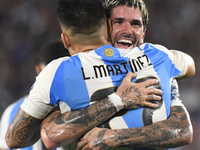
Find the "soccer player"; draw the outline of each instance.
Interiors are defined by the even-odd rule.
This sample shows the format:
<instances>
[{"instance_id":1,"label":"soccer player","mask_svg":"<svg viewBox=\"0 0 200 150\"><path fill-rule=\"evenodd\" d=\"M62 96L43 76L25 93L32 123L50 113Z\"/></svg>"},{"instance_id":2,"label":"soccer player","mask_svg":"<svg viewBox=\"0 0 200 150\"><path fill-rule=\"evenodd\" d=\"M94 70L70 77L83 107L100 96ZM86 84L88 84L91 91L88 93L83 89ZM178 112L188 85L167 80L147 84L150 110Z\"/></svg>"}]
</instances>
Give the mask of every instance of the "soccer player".
<instances>
[{"instance_id":1,"label":"soccer player","mask_svg":"<svg viewBox=\"0 0 200 150\"><path fill-rule=\"evenodd\" d=\"M145 72L153 71L153 64L155 68L159 63L152 64L154 61L143 54L143 50L145 51L166 54L163 63L170 59L168 66L163 66L169 74L169 78L176 76L182 76L187 75L188 66L183 63L179 66L176 62L172 63L174 59L174 54L162 48L163 51L154 47L152 44L146 44L133 50L116 49L108 44L107 26L103 8L99 2L94 0L72 0L60 1L59 19L63 33L61 35L65 47L69 49L70 53L75 56L68 58L59 59L49 64L38 77L32 90L28 98L24 102L18 112L19 118L14 120L10 126L6 138L7 142L10 147L21 146L27 141L23 139L14 143L16 139L13 132L21 130L15 125L22 121L24 115L30 119L31 119L31 124L25 124L24 128L29 127L28 131L35 132L34 128L38 126L41 120L46 116L50 110L58 105L62 113L67 111L79 109L83 108L89 105L90 101L97 101L105 97L110 94L109 98L96 103L92 106L101 105L101 108L110 113L102 114L95 118L97 122L90 122L90 119L94 119L87 116L84 118L75 118L72 114L73 121L70 123L78 123L85 119L85 123L92 126L100 124L119 110L124 109L128 109L139 108L138 104L130 93L126 93L135 90L138 84L129 82L130 89L124 90L122 85L118 89L116 93L111 94L114 90L114 88L119 86L122 80L129 71L134 68L134 63L132 60L136 59L138 61L140 54L145 59L140 61L144 66L137 73L141 77L140 71L144 71L144 67L149 71ZM126 82L133 77L131 73L129 73L125 81ZM24 138L31 134L30 132L29 132L23 134ZM72 141L79 138L81 134L70 140ZM150 92L149 94L153 96L157 101L159 99ZM99 110L92 109L93 113L98 113ZM136 55L131 52L135 50L139 53ZM158 77L155 71L151 75ZM83 128L83 133L89 129ZM104 70L98 72L99 67ZM170 82L166 82L166 85L170 86ZM59 143L59 139L55 139L56 143ZM173 69L167 69L170 65ZM135 92L141 94L139 90ZM140 63L138 67L142 67ZM63 134L63 136L67 136L67 134ZM151 105L155 107L156 105L151 104ZM169 81L168 78L164 80Z\"/></svg>"},{"instance_id":2,"label":"soccer player","mask_svg":"<svg viewBox=\"0 0 200 150\"><path fill-rule=\"evenodd\" d=\"M148 21L148 12L145 5L143 1L119 1L111 0L113 1L107 0L105 3L107 9L107 15L111 20L113 28L111 33L112 43L115 47L122 48L131 48L136 46L142 44L145 36L146 28ZM145 143L136 143L136 138L140 142L141 142L141 138L138 134L138 139L133 132L125 132L122 130L119 134L123 133L128 133L134 135L135 137L134 141L136 146L151 147L172 147L181 146L187 144L191 142L192 135L191 128L190 119L186 117L180 118L177 116L187 116L187 111L182 104L178 105L173 103L178 101L178 97L171 96L173 101L171 108L170 119L165 121L160 124L159 130L157 130L157 134L152 134L155 132L152 132L156 125L148 128L144 127L142 131L142 135L146 135L149 139L145 141ZM70 126L72 131L78 131L78 127L74 127L74 130L72 130L72 125L69 120L71 115L67 114L65 117L66 125ZM174 95L178 95L177 86L172 86L172 93L177 93ZM159 135L166 133L167 130L170 135L174 134L173 139L171 136L165 137ZM123 8L127 8L127 10L132 10L128 12L130 13L124 14L127 11L119 8L122 8L116 6L128 6ZM181 133L176 131L178 126L178 130L184 133L184 138L177 135ZM96 143L103 145L105 145L108 143L103 143L104 140L100 140ZM72 135L72 137L67 137L70 139L74 136L68 132L63 131L64 133L68 133L68 135ZM176 81L172 81L172 85L176 85ZM132 8L139 8L140 12ZM80 124L80 128L83 128L84 123L83 121L82 127ZM120 121L115 123L118 127L118 125ZM137 16L137 18L130 18L134 16ZM115 143L112 140L108 140L113 143ZM112 138L112 136L108 136L106 137ZM116 7L116 10L111 8ZM182 126L179 126L176 124L180 124ZM74 116L75 119L78 116ZM95 130L99 130L96 127ZM169 128L172 130L168 130ZM86 114L81 114L84 115ZM119 140L120 142L120 137Z\"/></svg>"},{"instance_id":3,"label":"soccer player","mask_svg":"<svg viewBox=\"0 0 200 150\"><path fill-rule=\"evenodd\" d=\"M173 105L174 99L172 103L169 119L161 122L157 124L152 124L151 126L139 128L135 128L130 130L117 130L113 131L109 130L108 131L104 130L103 133L106 133L102 137L98 139L97 135L103 131L97 128L86 134L83 141L79 143L79 148L92 148L99 149L103 146L104 149L119 146L129 145L129 146L133 145L136 147L162 148L176 147L191 143L192 135L192 128L188 114L186 109L180 102L180 105ZM111 33L112 43L115 47L122 48L130 48L142 44L145 36L146 29L148 22L148 12L145 5L143 1L136 1L126 0L122 1L118 0L105 0L104 7L105 5L107 17L110 19L112 25L112 29ZM172 92L178 93L176 95L179 95L176 82L175 80L171 83L176 85L176 90L173 90L174 86L172 88ZM173 100L174 98L174 95L171 96ZM134 141L130 141L131 137ZM166 136L160 136L164 134ZM114 135L117 138L113 138ZM175 132L178 130L180 132Z\"/></svg>"},{"instance_id":4,"label":"soccer player","mask_svg":"<svg viewBox=\"0 0 200 150\"><path fill-rule=\"evenodd\" d=\"M42 45L40 49L37 53L36 60L36 67L35 65L36 74L38 75L47 64L53 60L65 56L70 56L68 51L64 46L61 40L57 39L53 40L51 40L43 45ZM9 125L15 116L20 106L23 103L24 99L28 96L25 96L10 105L5 109L2 115L0 122L0 149L4 149L3 150L9 149L6 143L5 139L5 135ZM31 146L26 148L22 148L22 150L39 150L46 149L43 144L41 138L38 142Z\"/></svg>"}]
</instances>

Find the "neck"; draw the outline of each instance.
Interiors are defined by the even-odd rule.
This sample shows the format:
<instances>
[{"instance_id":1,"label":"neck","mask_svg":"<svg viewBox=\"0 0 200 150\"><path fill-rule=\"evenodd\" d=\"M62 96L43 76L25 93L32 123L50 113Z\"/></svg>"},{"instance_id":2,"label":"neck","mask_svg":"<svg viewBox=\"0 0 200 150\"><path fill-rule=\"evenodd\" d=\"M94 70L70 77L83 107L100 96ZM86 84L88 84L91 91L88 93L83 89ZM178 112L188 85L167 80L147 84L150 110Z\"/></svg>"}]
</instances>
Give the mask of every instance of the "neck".
<instances>
[{"instance_id":1,"label":"neck","mask_svg":"<svg viewBox=\"0 0 200 150\"><path fill-rule=\"evenodd\" d=\"M80 52L89 52L102 46L109 44L110 44L112 43L108 42L108 38L107 40L104 36L100 37L98 39L94 39L88 40L83 43L73 43L71 46L71 55L74 55Z\"/></svg>"}]
</instances>

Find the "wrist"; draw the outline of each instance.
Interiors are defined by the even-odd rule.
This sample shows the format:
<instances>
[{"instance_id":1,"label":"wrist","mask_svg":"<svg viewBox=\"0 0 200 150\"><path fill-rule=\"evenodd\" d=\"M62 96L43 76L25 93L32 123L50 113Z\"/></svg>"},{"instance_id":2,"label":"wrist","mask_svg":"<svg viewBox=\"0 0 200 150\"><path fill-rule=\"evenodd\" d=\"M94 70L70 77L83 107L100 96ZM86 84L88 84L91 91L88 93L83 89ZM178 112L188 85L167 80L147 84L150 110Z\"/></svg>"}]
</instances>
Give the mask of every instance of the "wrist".
<instances>
[{"instance_id":1,"label":"wrist","mask_svg":"<svg viewBox=\"0 0 200 150\"><path fill-rule=\"evenodd\" d=\"M109 100L113 103L117 110L117 112L122 109L123 109L123 105L121 97L116 94L117 93L113 93L109 95L108 96Z\"/></svg>"}]
</instances>

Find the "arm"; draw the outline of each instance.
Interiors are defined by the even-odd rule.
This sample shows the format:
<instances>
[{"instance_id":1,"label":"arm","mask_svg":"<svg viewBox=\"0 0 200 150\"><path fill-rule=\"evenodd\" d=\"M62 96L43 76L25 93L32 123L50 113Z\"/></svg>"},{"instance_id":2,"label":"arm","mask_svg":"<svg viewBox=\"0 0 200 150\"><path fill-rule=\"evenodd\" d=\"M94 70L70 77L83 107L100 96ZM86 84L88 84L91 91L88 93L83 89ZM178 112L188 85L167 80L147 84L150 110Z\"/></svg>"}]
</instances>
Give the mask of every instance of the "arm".
<instances>
[{"instance_id":1,"label":"arm","mask_svg":"<svg viewBox=\"0 0 200 150\"><path fill-rule=\"evenodd\" d=\"M186 54L186 57L188 61L188 68L185 76L184 77L186 78L194 76L195 72L195 65L194 61L192 57Z\"/></svg>"},{"instance_id":2,"label":"arm","mask_svg":"<svg viewBox=\"0 0 200 150\"><path fill-rule=\"evenodd\" d=\"M116 105L109 99L105 99L95 103L84 109L60 114L60 112L56 112L51 115L42 122L41 127L41 137L46 147L50 149L54 148L59 146L66 145L78 139L85 133L94 127L102 123L113 115L117 112ZM117 90L116 94L121 96L122 100L122 107L119 108L132 109L144 106L156 108L158 106L149 102L149 100L160 100L160 96L153 95L156 94L162 95L161 91L154 88L150 88L146 89L149 85L157 84L157 81L153 79L151 80L140 83L134 83L130 82L133 77L135 77L133 73L128 73L121 85Z\"/></svg>"},{"instance_id":3,"label":"arm","mask_svg":"<svg viewBox=\"0 0 200 150\"><path fill-rule=\"evenodd\" d=\"M37 119L24 112L20 107L14 119L10 125L8 129L5 137L8 147L13 149L14 148L25 147L33 145L40 137L40 124L41 120L39 119Z\"/></svg>"},{"instance_id":4,"label":"arm","mask_svg":"<svg viewBox=\"0 0 200 150\"><path fill-rule=\"evenodd\" d=\"M123 129L113 130L109 129L95 128L93 129L84 136L78 144L78 149L84 148L83 149L83 150L88 148L91 149L97 150L104 149L112 149L119 146L128 146L139 147L162 148L169 148L181 146L192 143L192 135L193 133L191 124L188 112L184 106L173 106L172 108L171 106L171 111L169 119L162 121L143 127L139 128Z\"/></svg>"},{"instance_id":5,"label":"arm","mask_svg":"<svg viewBox=\"0 0 200 150\"><path fill-rule=\"evenodd\" d=\"M109 146L114 147L118 146L119 143L111 141L114 140L120 142L121 139L121 144L124 146L142 147L153 148L166 148L182 146L191 143L193 134L192 127L189 115L186 109L179 99L179 94L178 85L175 79L171 79L171 109L169 119L159 122L155 123L151 125L139 128L126 129L122 130L115 130L114 134L112 129L111 131L110 129L109 135L104 137L103 135L101 136L102 140L102 144L99 140L100 140L100 133L105 133L106 131L99 128L96 128L87 133L79 144L79 148L82 147L87 148L88 146L91 147L94 142L94 147L99 147L96 149L100 149L100 146L104 145L106 150ZM118 138L114 139L112 138L112 133L113 134ZM97 141L99 144L99 146L95 144ZM113 145L112 146L109 144L113 143ZM104 138L106 139L105 141Z\"/></svg>"},{"instance_id":6,"label":"arm","mask_svg":"<svg viewBox=\"0 0 200 150\"><path fill-rule=\"evenodd\" d=\"M179 51L171 50L170 51L175 55L176 59L180 61L179 63L184 63L184 60L187 65L188 66L186 72L184 76L178 79L186 78L194 76L195 72L195 64L193 58L189 55L185 53Z\"/></svg>"},{"instance_id":7,"label":"arm","mask_svg":"<svg viewBox=\"0 0 200 150\"><path fill-rule=\"evenodd\" d=\"M181 77L177 77L177 79L181 79L190 77L194 76L195 72L195 64L193 58L189 55L183 52L176 50L169 50L165 47L161 45L155 44L152 45L154 46L160 50L163 51L168 54L174 64L180 67L181 65L181 69L184 70L184 74L181 75Z\"/></svg>"}]
</instances>

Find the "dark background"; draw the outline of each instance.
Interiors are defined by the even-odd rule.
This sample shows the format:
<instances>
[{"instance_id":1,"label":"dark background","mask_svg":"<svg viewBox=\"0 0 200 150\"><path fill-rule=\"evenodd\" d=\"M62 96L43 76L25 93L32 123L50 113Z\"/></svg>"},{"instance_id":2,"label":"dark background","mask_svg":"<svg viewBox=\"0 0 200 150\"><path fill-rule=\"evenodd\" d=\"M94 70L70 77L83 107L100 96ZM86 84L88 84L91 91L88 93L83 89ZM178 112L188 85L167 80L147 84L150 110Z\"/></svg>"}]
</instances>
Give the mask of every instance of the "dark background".
<instances>
[{"instance_id":1,"label":"dark background","mask_svg":"<svg viewBox=\"0 0 200 150\"><path fill-rule=\"evenodd\" d=\"M13 1L9 0L4 1L0 0L0 93L1 97L0 102L0 115L7 106L21 97L27 94L35 79L35 68L34 70L36 53L41 45L45 42L54 38L60 38L61 31L57 19L55 9L57 5L57 0L17 0ZM199 89L200 85L199 75L200 75L199 59L200 55L200 0L144 0L148 7L149 11L149 24L147 27L145 42L163 45L170 49L180 50L189 54L194 58L196 65L196 73L193 77L179 81L180 96L183 101L183 103L187 108L190 114L194 130L194 138L193 143L189 146L185 146L177 149L184 150L200 150L200 129L200 121L199 117L200 113L199 106L200 108L200 102L199 97L200 93Z\"/></svg>"}]
</instances>

